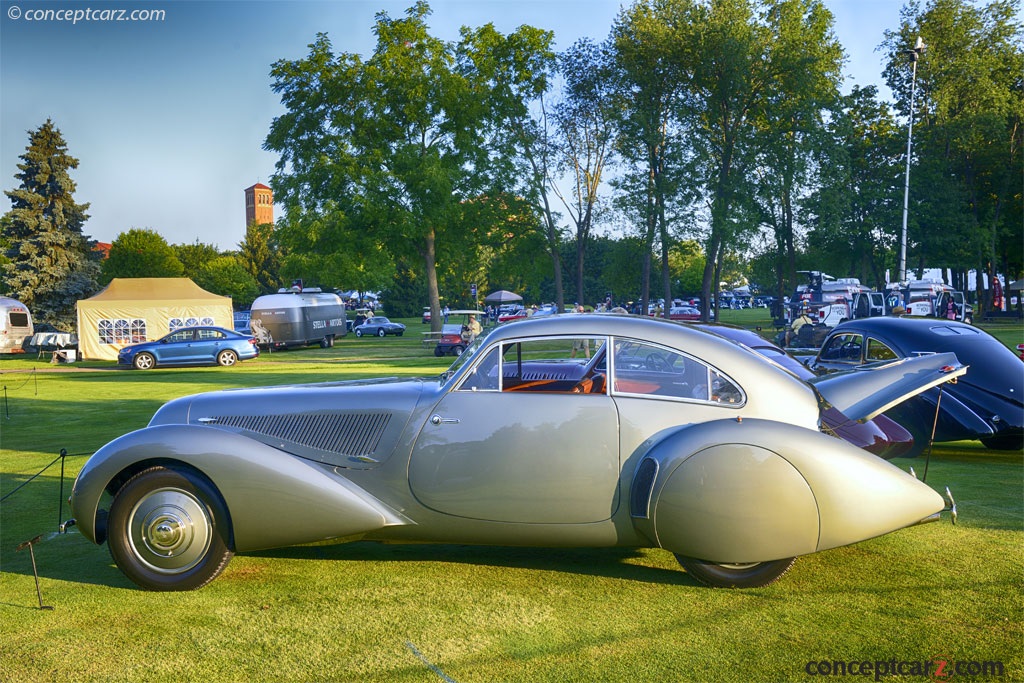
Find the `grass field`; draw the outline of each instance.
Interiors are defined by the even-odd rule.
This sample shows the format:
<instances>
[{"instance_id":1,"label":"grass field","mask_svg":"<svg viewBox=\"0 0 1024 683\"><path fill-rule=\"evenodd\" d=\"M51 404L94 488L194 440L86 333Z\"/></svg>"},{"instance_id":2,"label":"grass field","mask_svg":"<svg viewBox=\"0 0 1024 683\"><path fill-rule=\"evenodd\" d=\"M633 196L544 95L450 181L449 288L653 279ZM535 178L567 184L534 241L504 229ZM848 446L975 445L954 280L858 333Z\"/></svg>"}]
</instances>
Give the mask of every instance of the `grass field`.
<instances>
[{"instance_id":1,"label":"grass field","mask_svg":"<svg viewBox=\"0 0 1024 683\"><path fill-rule=\"evenodd\" d=\"M434 375L448 366L419 343L420 322L411 320L405 338L343 339L333 348L272 353L229 369L189 368L143 372L115 370L110 363L89 362L58 368L32 358L0 359L0 592L0 681L679 681L750 682L850 680L1024 680L1024 467L1021 454L986 450L974 442L937 446L928 468L928 482L939 490L949 484L960 505L960 524L939 523L907 529L878 539L802 558L778 584L754 590L713 590L696 585L665 550L504 548L360 543L292 548L236 556L221 577L199 592L162 594L139 591L115 568L105 547L93 546L75 532L56 534L57 523L71 514L60 503L60 463L51 465L62 448L67 450L65 496L86 455L116 436L145 425L155 409L169 398L217 388L393 375ZM14 548L37 535L43 537L34 548L43 601L54 610L39 610L30 555ZM770 324L750 310L722 316L750 327ZM962 664L960 676L934 676L943 661ZM894 461L921 474L926 464L920 459ZM853 661L858 674L823 675ZM907 676L874 675L900 666Z\"/></svg>"}]
</instances>

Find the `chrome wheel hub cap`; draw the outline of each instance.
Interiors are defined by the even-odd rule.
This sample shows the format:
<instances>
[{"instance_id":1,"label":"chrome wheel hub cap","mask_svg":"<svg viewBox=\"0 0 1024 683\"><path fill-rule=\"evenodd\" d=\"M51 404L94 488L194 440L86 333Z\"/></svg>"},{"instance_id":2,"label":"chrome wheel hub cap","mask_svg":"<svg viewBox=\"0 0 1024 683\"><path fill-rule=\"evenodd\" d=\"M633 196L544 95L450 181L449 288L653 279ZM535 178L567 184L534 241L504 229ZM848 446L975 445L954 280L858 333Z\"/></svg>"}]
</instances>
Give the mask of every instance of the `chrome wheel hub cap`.
<instances>
[{"instance_id":1,"label":"chrome wheel hub cap","mask_svg":"<svg viewBox=\"0 0 1024 683\"><path fill-rule=\"evenodd\" d=\"M157 572L172 574L184 572L194 567L205 557L213 538L212 522L205 506L191 493L178 489L166 488L153 491L140 500L130 515L129 539L131 547L139 560Z\"/></svg>"}]
</instances>

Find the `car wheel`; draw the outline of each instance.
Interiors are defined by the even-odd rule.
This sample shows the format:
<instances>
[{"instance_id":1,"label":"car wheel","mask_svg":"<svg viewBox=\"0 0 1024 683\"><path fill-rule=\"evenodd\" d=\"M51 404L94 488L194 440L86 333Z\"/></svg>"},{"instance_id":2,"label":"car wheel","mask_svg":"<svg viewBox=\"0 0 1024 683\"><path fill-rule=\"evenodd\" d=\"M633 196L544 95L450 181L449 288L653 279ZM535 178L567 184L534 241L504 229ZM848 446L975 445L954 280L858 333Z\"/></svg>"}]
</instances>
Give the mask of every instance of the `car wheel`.
<instances>
[{"instance_id":1,"label":"car wheel","mask_svg":"<svg viewBox=\"0 0 1024 683\"><path fill-rule=\"evenodd\" d=\"M151 353L143 352L136 355L133 362L134 367L139 370L147 370L153 368L156 364L155 358Z\"/></svg>"},{"instance_id":2,"label":"car wheel","mask_svg":"<svg viewBox=\"0 0 1024 683\"><path fill-rule=\"evenodd\" d=\"M703 584L712 587L735 588L746 588L767 586L783 576L795 563L796 557L764 562L735 564L718 564L676 555L677 560L691 577Z\"/></svg>"},{"instance_id":3,"label":"car wheel","mask_svg":"<svg viewBox=\"0 0 1024 683\"><path fill-rule=\"evenodd\" d=\"M460 345L456 345L453 349L452 351L453 355L457 356L461 356L465 349L464 347Z\"/></svg>"},{"instance_id":4,"label":"car wheel","mask_svg":"<svg viewBox=\"0 0 1024 683\"><path fill-rule=\"evenodd\" d=\"M238 358L236 353L231 350L224 350L219 353L217 357L217 363L223 367L230 367L236 364Z\"/></svg>"},{"instance_id":5,"label":"car wheel","mask_svg":"<svg viewBox=\"0 0 1024 683\"><path fill-rule=\"evenodd\" d=\"M113 560L126 576L142 588L160 591L192 590L204 586L220 574L234 554L229 548L230 526L225 508L217 491L209 481L195 473L158 466L144 470L133 477L115 494L108 518L108 543Z\"/></svg>"},{"instance_id":6,"label":"car wheel","mask_svg":"<svg viewBox=\"0 0 1024 683\"><path fill-rule=\"evenodd\" d=\"M435 346L434 353L435 357L442 357L445 355L443 349L439 346Z\"/></svg>"},{"instance_id":7,"label":"car wheel","mask_svg":"<svg viewBox=\"0 0 1024 683\"><path fill-rule=\"evenodd\" d=\"M377 336L382 338L386 336L386 332L383 328L379 328L377 332Z\"/></svg>"},{"instance_id":8,"label":"car wheel","mask_svg":"<svg viewBox=\"0 0 1024 683\"><path fill-rule=\"evenodd\" d=\"M363 335L363 334L362 330L356 330L355 334L357 338L358 337L362 337Z\"/></svg>"},{"instance_id":9,"label":"car wheel","mask_svg":"<svg viewBox=\"0 0 1024 683\"><path fill-rule=\"evenodd\" d=\"M403 332L405 331L400 331L396 333L396 336L400 336L399 337L403 336Z\"/></svg>"}]
</instances>

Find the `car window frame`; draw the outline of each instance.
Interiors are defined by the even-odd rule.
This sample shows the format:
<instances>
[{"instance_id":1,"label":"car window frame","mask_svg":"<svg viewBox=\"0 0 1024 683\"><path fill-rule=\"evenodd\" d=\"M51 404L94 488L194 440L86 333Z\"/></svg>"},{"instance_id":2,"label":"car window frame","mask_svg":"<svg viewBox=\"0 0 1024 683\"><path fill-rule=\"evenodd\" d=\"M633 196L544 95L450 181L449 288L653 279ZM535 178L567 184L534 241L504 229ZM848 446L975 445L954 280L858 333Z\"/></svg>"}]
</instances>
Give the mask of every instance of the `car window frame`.
<instances>
[{"instance_id":1,"label":"car window frame","mask_svg":"<svg viewBox=\"0 0 1024 683\"><path fill-rule=\"evenodd\" d=\"M630 337L612 336L610 349L612 353L606 354L608 393L613 396L675 402L736 409L742 408L747 404L748 397L741 384L730 375L711 363L694 355L677 348L651 341ZM708 388L709 398L701 398L650 393L637 393L625 391L617 388L617 377L615 365L617 353L616 346L621 342L655 348L681 356L688 362L694 362L704 366L705 384ZM714 373L729 383L739 392L739 400L733 403L717 402L710 397Z\"/></svg>"},{"instance_id":2,"label":"car window frame","mask_svg":"<svg viewBox=\"0 0 1024 683\"><path fill-rule=\"evenodd\" d=\"M506 390L504 373L505 355L517 345L542 342L572 341L580 339L585 339L593 343L593 356L581 358L584 362L579 363L584 369L582 377L590 375L601 361L610 339L609 335L595 334L555 334L550 335L526 336L499 340L477 352L461 377L451 390L455 392L500 393L515 393ZM466 386L474 381L478 369L489 360L490 355L496 351L498 352L497 374L498 384L497 388L483 388ZM526 393L561 394L572 394L572 391L539 391ZM607 395L611 392L607 388L595 395ZM472 347L464 352L463 357L470 353ZM553 361L561 359L541 359ZM479 337L474 346L480 343ZM453 366L459 364L458 360Z\"/></svg>"}]
</instances>

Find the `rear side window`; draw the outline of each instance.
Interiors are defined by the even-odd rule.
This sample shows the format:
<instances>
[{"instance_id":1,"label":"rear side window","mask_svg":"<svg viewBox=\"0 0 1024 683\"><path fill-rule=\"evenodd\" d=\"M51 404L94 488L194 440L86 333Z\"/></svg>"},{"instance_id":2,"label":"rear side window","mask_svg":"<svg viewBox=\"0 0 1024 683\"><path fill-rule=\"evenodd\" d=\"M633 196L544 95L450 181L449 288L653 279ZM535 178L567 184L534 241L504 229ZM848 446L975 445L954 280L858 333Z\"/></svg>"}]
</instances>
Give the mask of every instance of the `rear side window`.
<instances>
[{"instance_id":1,"label":"rear side window","mask_svg":"<svg viewBox=\"0 0 1024 683\"><path fill-rule=\"evenodd\" d=\"M867 349L865 356L867 361L878 361L893 360L898 358L897 354L885 344L878 340L873 338L868 338Z\"/></svg>"},{"instance_id":2,"label":"rear side window","mask_svg":"<svg viewBox=\"0 0 1024 683\"><path fill-rule=\"evenodd\" d=\"M645 342L617 339L613 346L613 389L615 393L688 400L738 406L744 403L744 396L740 388L726 375L697 359L674 350Z\"/></svg>"}]
</instances>

